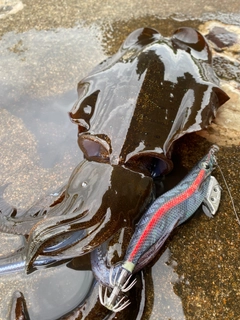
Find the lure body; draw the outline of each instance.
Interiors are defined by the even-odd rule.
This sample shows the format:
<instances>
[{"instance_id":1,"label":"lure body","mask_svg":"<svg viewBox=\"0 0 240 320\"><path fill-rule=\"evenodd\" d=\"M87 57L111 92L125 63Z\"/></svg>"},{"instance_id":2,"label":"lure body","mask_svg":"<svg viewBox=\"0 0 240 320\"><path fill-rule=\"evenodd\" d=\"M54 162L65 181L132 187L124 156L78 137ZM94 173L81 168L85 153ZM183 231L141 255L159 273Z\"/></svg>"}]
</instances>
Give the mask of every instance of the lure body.
<instances>
[{"instance_id":1,"label":"lure body","mask_svg":"<svg viewBox=\"0 0 240 320\"><path fill-rule=\"evenodd\" d=\"M113 291L108 299L106 293L104 299L100 288L100 299L103 305L114 311L120 311L128 305L126 302L120 307L119 302L115 305L118 299L118 296L121 291L127 291L126 286L128 282L129 275L143 268L154 257L174 228L182 223L192 216L203 202L205 209L213 215L219 206L212 207L209 205L209 185L212 189L212 179L211 174L216 164L215 152L218 150L218 146L212 146L208 153L189 173L178 185L155 200L143 216L139 222L132 237L129 245L122 265L118 274L113 270L114 282L110 278L110 283L113 288ZM218 195L217 199L218 205L220 200L220 187L214 183L215 191Z\"/></svg>"},{"instance_id":2,"label":"lure body","mask_svg":"<svg viewBox=\"0 0 240 320\"><path fill-rule=\"evenodd\" d=\"M123 267L132 272L133 269L137 264L142 256L155 244L160 241L159 246L163 244L163 243L174 228L184 222L194 214L206 197L210 180L210 175L216 163L215 157L214 155L215 147L212 147L209 152L189 173L178 185L161 196L157 198L143 216L139 223L128 247Z\"/></svg>"}]
</instances>

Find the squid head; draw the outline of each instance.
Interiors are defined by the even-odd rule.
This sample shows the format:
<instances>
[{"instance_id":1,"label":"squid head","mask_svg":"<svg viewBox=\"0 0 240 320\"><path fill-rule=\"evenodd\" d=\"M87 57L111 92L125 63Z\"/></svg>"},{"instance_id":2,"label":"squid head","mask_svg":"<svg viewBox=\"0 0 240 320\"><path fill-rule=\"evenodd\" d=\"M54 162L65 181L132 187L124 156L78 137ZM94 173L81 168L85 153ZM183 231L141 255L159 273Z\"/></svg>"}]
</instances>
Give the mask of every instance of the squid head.
<instances>
[{"instance_id":1,"label":"squid head","mask_svg":"<svg viewBox=\"0 0 240 320\"><path fill-rule=\"evenodd\" d=\"M205 38L195 29L185 27L177 29L171 38L165 38L156 30L149 28L138 29L129 35L116 54L104 61L77 85L79 98L70 113L71 120L78 125L78 143L86 158L95 161L105 161L111 164L121 164L153 157L160 159L159 164L161 173L167 173L172 169L171 152L174 142L185 134L198 131L208 126L214 117L219 106L230 98L219 88L219 81L212 68L212 55Z\"/></svg>"}]
</instances>

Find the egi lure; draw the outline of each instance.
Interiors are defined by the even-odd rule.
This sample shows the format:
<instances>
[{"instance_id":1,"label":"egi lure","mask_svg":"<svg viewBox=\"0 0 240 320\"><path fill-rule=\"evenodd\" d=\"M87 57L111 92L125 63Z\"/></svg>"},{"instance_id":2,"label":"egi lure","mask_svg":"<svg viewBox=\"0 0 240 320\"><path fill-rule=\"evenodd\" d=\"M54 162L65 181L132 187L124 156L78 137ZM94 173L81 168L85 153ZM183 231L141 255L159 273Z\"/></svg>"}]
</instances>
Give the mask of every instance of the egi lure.
<instances>
[{"instance_id":1,"label":"egi lure","mask_svg":"<svg viewBox=\"0 0 240 320\"><path fill-rule=\"evenodd\" d=\"M109 309L115 312L123 310L129 303L129 301L123 302L124 297L119 300L119 296L120 292L126 292L135 284L135 280L129 285L130 276L141 269L152 260L159 250L174 228L187 220L198 209L201 204L203 205L203 210L209 217L216 213L220 202L221 190L216 179L211 174L216 164L215 152L218 151L218 147L213 145L206 156L197 164L179 184L169 191L157 198L141 218L132 237L125 256L124 261L118 271L112 269L109 275L109 280L112 290L110 297L107 296L107 287L103 297L102 284L99 288L99 295L101 303Z\"/></svg>"}]
</instances>

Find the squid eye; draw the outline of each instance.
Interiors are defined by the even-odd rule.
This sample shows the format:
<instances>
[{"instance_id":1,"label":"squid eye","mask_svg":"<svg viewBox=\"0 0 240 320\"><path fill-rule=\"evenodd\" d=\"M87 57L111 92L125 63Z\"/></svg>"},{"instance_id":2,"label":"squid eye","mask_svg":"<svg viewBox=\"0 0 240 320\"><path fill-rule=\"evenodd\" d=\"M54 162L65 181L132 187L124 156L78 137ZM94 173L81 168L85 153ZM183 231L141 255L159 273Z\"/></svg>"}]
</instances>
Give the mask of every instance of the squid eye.
<instances>
[{"instance_id":1,"label":"squid eye","mask_svg":"<svg viewBox=\"0 0 240 320\"><path fill-rule=\"evenodd\" d=\"M89 160L99 161L103 162L107 162L109 161L110 149L110 145L108 141L108 139L103 139L100 137L96 135L84 134L80 134L78 140L79 145L84 154L85 158Z\"/></svg>"},{"instance_id":2,"label":"squid eye","mask_svg":"<svg viewBox=\"0 0 240 320\"><path fill-rule=\"evenodd\" d=\"M202 164L202 168L208 170L210 167L208 163L207 162L203 162Z\"/></svg>"}]
</instances>

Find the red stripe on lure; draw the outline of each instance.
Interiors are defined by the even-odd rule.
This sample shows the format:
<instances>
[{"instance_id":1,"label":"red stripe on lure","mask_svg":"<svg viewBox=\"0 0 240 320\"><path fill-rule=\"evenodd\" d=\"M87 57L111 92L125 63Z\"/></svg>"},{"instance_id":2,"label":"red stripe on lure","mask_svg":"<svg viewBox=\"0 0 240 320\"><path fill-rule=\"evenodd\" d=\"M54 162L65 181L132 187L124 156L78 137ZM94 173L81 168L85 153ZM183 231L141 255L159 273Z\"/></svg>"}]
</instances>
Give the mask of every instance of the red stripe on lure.
<instances>
[{"instance_id":1,"label":"red stripe on lure","mask_svg":"<svg viewBox=\"0 0 240 320\"><path fill-rule=\"evenodd\" d=\"M148 236L152 231L156 225L163 217L170 210L174 207L178 206L180 203L186 200L191 197L198 188L205 178L205 171L203 168L199 173L197 177L189 187L189 188L179 195L174 198L171 199L158 209L151 219L148 223L140 238L139 239L136 244L128 259L128 261L132 261L134 258L136 254L141 247L143 242L145 241Z\"/></svg>"}]
</instances>

